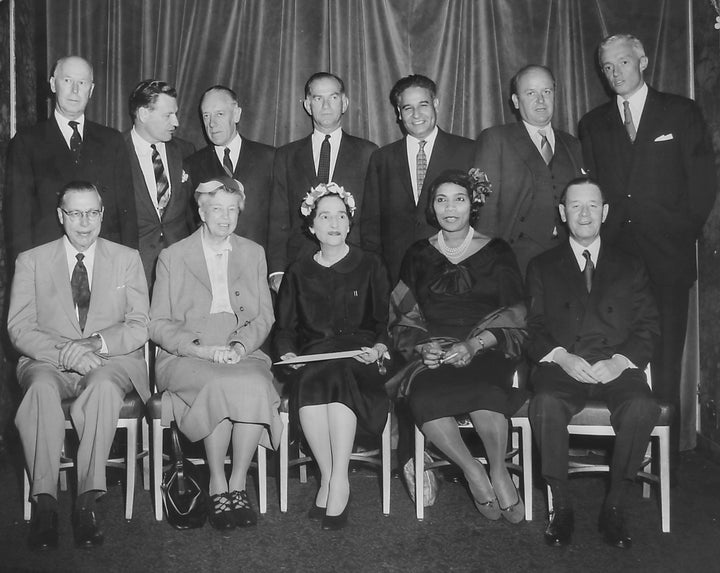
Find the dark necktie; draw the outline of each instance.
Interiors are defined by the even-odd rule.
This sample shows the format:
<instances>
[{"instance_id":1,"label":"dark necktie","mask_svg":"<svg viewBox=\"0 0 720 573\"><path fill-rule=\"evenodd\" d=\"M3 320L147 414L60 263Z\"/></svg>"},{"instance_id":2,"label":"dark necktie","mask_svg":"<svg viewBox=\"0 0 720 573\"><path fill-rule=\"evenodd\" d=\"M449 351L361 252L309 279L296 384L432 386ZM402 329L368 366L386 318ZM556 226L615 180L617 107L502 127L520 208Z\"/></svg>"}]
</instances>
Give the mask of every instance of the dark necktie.
<instances>
[{"instance_id":1,"label":"dark necktie","mask_svg":"<svg viewBox=\"0 0 720 573\"><path fill-rule=\"evenodd\" d=\"M594 272L594 266L592 261L590 252L588 250L584 250L582 254L585 259L586 259L586 263L583 272L585 283L586 288L588 292L591 292L593 276Z\"/></svg>"},{"instance_id":2,"label":"dark necktie","mask_svg":"<svg viewBox=\"0 0 720 573\"><path fill-rule=\"evenodd\" d=\"M624 115L624 122L625 128L631 141L634 142L636 137L636 128L634 124L630 108L629 101L623 101Z\"/></svg>"},{"instance_id":3,"label":"dark necktie","mask_svg":"<svg viewBox=\"0 0 720 573\"><path fill-rule=\"evenodd\" d=\"M71 288L73 301L77 309L78 318L81 330L84 330L90 302L90 291L87 270L83 262L85 255L79 252L76 256L77 262L73 270L71 278Z\"/></svg>"},{"instance_id":4,"label":"dark necktie","mask_svg":"<svg viewBox=\"0 0 720 573\"><path fill-rule=\"evenodd\" d=\"M153 167L156 183L158 209L161 218L170 199L170 195L169 184L161 157L154 143L152 146L152 159Z\"/></svg>"},{"instance_id":5,"label":"dark necktie","mask_svg":"<svg viewBox=\"0 0 720 573\"><path fill-rule=\"evenodd\" d=\"M416 158L417 189L416 204L419 200L419 197L421 193L427 169L427 158L424 149L426 142L427 141L423 140L419 142L419 149Z\"/></svg>"},{"instance_id":6,"label":"dark necktie","mask_svg":"<svg viewBox=\"0 0 720 573\"><path fill-rule=\"evenodd\" d=\"M538 133L541 137L541 144L540 148L541 154L544 160L547 165L551 162L553 157L553 153L552 148L549 142L544 129L539 129Z\"/></svg>"},{"instance_id":7,"label":"dark necktie","mask_svg":"<svg viewBox=\"0 0 720 573\"><path fill-rule=\"evenodd\" d=\"M234 178L234 169L232 161L230 156L231 152L229 148L225 146L224 152L223 165L229 177Z\"/></svg>"},{"instance_id":8,"label":"dark necktie","mask_svg":"<svg viewBox=\"0 0 720 573\"><path fill-rule=\"evenodd\" d=\"M82 139L79 133L78 128L79 122L75 121L70 121L68 125L72 128L73 132L70 138L70 149L73 155L75 163L79 162L82 143Z\"/></svg>"},{"instance_id":9,"label":"dark necktie","mask_svg":"<svg viewBox=\"0 0 720 573\"><path fill-rule=\"evenodd\" d=\"M330 175L330 154L331 150L330 143L330 135L327 134L321 145L317 176L319 183L328 183Z\"/></svg>"}]
</instances>

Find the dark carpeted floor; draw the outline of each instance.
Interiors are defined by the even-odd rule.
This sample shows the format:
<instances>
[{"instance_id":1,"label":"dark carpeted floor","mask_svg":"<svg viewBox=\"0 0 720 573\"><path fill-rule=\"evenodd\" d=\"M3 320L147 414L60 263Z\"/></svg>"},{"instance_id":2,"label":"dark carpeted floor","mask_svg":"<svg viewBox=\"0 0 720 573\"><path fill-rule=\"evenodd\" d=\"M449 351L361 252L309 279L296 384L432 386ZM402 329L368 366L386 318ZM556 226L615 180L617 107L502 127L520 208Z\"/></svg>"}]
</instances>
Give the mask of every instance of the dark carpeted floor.
<instances>
[{"instance_id":1,"label":"dark carpeted floor","mask_svg":"<svg viewBox=\"0 0 720 573\"><path fill-rule=\"evenodd\" d=\"M535 489L534 521L514 526L502 521L489 523L476 512L463 484L445 481L435 506L427 509L424 522L415 520L414 508L399 478L392 481L391 515L382 516L379 482L374 471L361 469L351 475L352 499L349 527L340 532L325 532L304 516L314 497L315 483L300 484L294 475L290 485L289 512L280 514L275 481L270 479L268 513L261 516L257 527L220 534L207 525L201 530L179 532L153 518L149 494L138 482L133 519L127 523L123 518L123 486L114 484L98 507L106 537L104 546L86 552L73 548L69 514L71 503L69 492L61 492L61 546L57 551L34 555L25 548L29 526L22 521L21 484L16 455L6 455L0 468L0 571L249 571L552 571L556 572L675 571L711 572L720 570L720 466L701 453L685 453L678 487L672 490L672 534L661 534L659 508L654 498L643 500L640 485L635 486L629 512L634 548L626 551L606 546L597 531L597 517L605 488L601 477L575 477L571 483L576 500L576 532L572 546L562 549L547 548L542 539L546 518L542 489Z\"/></svg>"}]
</instances>

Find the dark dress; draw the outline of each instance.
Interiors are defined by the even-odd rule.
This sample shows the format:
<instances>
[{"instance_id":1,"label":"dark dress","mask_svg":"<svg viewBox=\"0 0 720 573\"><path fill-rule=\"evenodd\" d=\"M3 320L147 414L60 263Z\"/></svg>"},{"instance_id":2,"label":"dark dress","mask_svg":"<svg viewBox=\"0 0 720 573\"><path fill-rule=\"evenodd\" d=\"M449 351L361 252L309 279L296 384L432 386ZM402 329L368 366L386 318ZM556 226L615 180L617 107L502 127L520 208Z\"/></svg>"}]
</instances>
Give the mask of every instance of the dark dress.
<instances>
[{"instance_id":1,"label":"dark dress","mask_svg":"<svg viewBox=\"0 0 720 573\"><path fill-rule=\"evenodd\" d=\"M411 291L423 316L429 337L451 337L464 340L473 328L487 315L501 307L514 305L523 302L522 280L515 257L509 245L501 239L493 239L477 252L456 265L452 263L426 240L417 241L408 251L402 265L400 279ZM458 368L448 365L420 372L415 380L409 398L409 406L418 427L430 420L481 410L500 412L509 418L517 409L525 396L512 389L512 377L518 360L505 357L501 329L488 328L498 339L498 345L475 356L469 365Z\"/></svg>"},{"instance_id":2,"label":"dark dress","mask_svg":"<svg viewBox=\"0 0 720 573\"><path fill-rule=\"evenodd\" d=\"M310 256L303 257L291 265L283 278L277 300L275 347L276 359L290 351L300 355L357 349L363 346L371 347L379 341L389 346L387 330L389 292L390 287L386 269L377 256L351 246L348 255L330 267L323 267ZM380 375L377 364L364 364L352 358L309 363L291 373L290 407L295 414L300 407L338 402L344 404L357 415L358 427L373 435L381 432L386 420L389 404L384 388L385 376Z\"/></svg>"}]
</instances>

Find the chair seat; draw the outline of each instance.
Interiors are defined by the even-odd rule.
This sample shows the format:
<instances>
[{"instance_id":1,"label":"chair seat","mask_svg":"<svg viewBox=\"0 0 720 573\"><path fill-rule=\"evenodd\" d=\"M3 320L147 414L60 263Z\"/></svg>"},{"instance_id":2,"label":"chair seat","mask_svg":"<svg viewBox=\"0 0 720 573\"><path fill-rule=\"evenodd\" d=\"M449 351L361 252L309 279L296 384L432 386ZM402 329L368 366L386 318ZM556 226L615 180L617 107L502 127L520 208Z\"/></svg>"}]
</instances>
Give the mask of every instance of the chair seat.
<instances>
[{"instance_id":1,"label":"chair seat","mask_svg":"<svg viewBox=\"0 0 720 573\"><path fill-rule=\"evenodd\" d=\"M162 417L162 392L155 392L150 398L145 405L147 415L150 420L160 420Z\"/></svg>"},{"instance_id":2,"label":"chair seat","mask_svg":"<svg viewBox=\"0 0 720 573\"><path fill-rule=\"evenodd\" d=\"M522 406L510 417L515 418L524 418L528 417L529 404L530 400L531 399L526 399Z\"/></svg>"},{"instance_id":3,"label":"chair seat","mask_svg":"<svg viewBox=\"0 0 720 573\"><path fill-rule=\"evenodd\" d=\"M125 395L124 402L119 415L119 419L130 418L138 418L143 416L144 410L144 405L142 400L136 391L134 390ZM71 420L70 409L76 398L68 398L63 400L61 404L64 416L67 421Z\"/></svg>"},{"instance_id":4,"label":"chair seat","mask_svg":"<svg viewBox=\"0 0 720 573\"><path fill-rule=\"evenodd\" d=\"M587 426L610 426L610 412L605 402L599 401L588 401L584 409L570 419L570 425ZM660 403L661 411L656 426L669 426L671 421L673 412L673 406L666 403Z\"/></svg>"}]
</instances>

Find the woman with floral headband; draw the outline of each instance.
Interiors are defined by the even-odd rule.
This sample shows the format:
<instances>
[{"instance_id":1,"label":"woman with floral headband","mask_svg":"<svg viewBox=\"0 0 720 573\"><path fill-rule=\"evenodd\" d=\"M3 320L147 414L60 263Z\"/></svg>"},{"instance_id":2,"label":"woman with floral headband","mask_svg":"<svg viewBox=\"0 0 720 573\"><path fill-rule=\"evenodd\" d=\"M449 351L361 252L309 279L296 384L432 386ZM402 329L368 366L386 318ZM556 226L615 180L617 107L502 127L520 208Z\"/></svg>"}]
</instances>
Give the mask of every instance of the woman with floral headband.
<instances>
[{"instance_id":1,"label":"woman with floral headband","mask_svg":"<svg viewBox=\"0 0 720 573\"><path fill-rule=\"evenodd\" d=\"M406 400L416 424L435 447L462 469L478 511L493 521L502 517L515 524L523 519L524 507L505 465L509 418L525 397L512 390L512 377L526 335L522 282L515 257L509 245L502 240L489 238L474 230L473 226L490 187L487 177L476 168L467 173L455 170L442 173L430 186L426 215L429 223L439 229L437 235L414 243L407 252L402 263L399 282L391 295L390 330L397 349L409 363L387 386ZM490 468L490 478L482 465L473 457L461 437L455 415L469 416L484 445Z\"/></svg>"},{"instance_id":2,"label":"woman with floral headband","mask_svg":"<svg viewBox=\"0 0 720 573\"><path fill-rule=\"evenodd\" d=\"M275 347L276 355L283 361L300 355L361 349L362 353L355 357L296 365L291 380L291 412L300 426L320 471L320 488L307 517L322 521L322 530L340 529L346 524L349 508L348 466L357 428L375 436L380 433L386 420L389 404L384 388L388 339L386 330L390 286L386 270L378 257L346 243L355 210L354 196L334 183L318 185L307 194L300 207L307 230L319 243L319 250L313 255L301 258L290 266L282 282L278 296Z\"/></svg>"}]
</instances>

